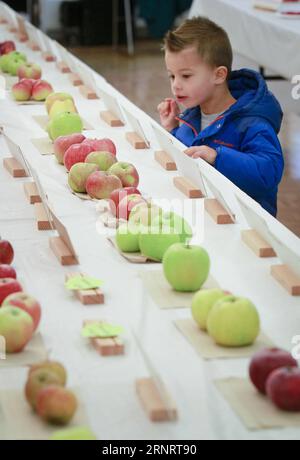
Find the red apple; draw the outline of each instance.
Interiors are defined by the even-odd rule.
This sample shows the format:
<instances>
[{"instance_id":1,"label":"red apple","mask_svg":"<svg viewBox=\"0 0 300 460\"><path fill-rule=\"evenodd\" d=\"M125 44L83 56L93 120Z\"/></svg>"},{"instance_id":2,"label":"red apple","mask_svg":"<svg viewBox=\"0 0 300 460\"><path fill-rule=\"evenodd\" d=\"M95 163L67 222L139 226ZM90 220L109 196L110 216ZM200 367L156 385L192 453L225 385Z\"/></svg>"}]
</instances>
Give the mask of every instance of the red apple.
<instances>
[{"instance_id":1,"label":"red apple","mask_svg":"<svg viewBox=\"0 0 300 460\"><path fill-rule=\"evenodd\" d=\"M272 372L279 368L288 366L289 367L298 367L297 361L293 358L291 354L283 350L276 348L270 349L265 349L258 352L254 355L251 361L249 369L249 375L251 380L253 384L258 390L261 394L266 394L266 383L269 376Z\"/></svg>"},{"instance_id":2,"label":"red apple","mask_svg":"<svg viewBox=\"0 0 300 460\"><path fill-rule=\"evenodd\" d=\"M84 141L82 143L76 144L71 145L66 151L64 157L64 165L69 172L73 165L77 164L78 163L84 163L87 156L93 151L93 147L89 144L85 144Z\"/></svg>"},{"instance_id":3,"label":"red apple","mask_svg":"<svg viewBox=\"0 0 300 460\"><path fill-rule=\"evenodd\" d=\"M16 353L21 352L32 337L34 329L33 325L33 321L30 315L24 311L18 308L14 307L0 307L0 336L4 337L5 341L6 351L8 353Z\"/></svg>"},{"instance_id":4,"label":"red apple","mask_svg":"<svg viewBox=\"0 0 300 460\"><path fill-rule=\"evenodd\" d=\"M0 279L0 304L1 306L3 302L10 294L18 292L22 292L22 287L19 282L15 279L11 278L4 278Z\"/></svg>"},{"instance_id":5,"label":"red apple","mask_svg":"<svg viewBox=\"0 0 300 460\"><path fill-rule=\"evenodd\" d=\"M117 162L109 168L108 173L111 174L115 175L119 177L122 183L123 187L137 187L139 183L139 175L136 169L132 164L125 162Z\"/></svg>"},{"instance_id":6,"label":"red apple","mask_svg":"<svg viewBox=\"0 0 300 460\"><path fill-rule=\"evenodd\" d=\"M11 264L14 258L14 251L12 246L11 243L5 240L1 240L0 238L0 263L3 264Z\"/></svg>"},{"instance_id":7,"label":"red apple","mask_svg":"<svg viewBox=\"0 0 300 460\"><path fill-rule=\"evenodd\" d=\"M12 41L5 41L0 44L0 55L9 54L11 52L16 50L15 43Z\"/></svg>"},{"instance_id":8,"label":"red apple","mask_svg":"<svg viewBox=\"0 0 300 460\"><path fill-rule=\"evenodd\" d=\"M86 183L86 188L87 192L91 198L102 199L108 199L110 196L112 191L121 188L122 184L120 179L116 176L107 174L106 172L96 171L89 176Z\"/></svg>"},{"instance_id":9,"label":"red apple","mask_svg":"<svg viewBox=\"0 0 300 460\"><path fill-rule=\"evenodd\" d=\"M70 422L74 415L77 409L77 400L75 395L69 390L58 385L49 385L41 389L37 395L36 406L37 414L44 420L50 423L60 425L64 425Z\"/></svg>"},{"instance_id":10,"label":"red apple","mask_svg":"<svg viewBox=\"0 0 300 460\"><path fill-rule=\"evenodd\" d=\"M64 156L69 147L75 144L80 144L85 140L85 136L79 133L75 133L70 135L57 137L54 142L54 153L59 164L64 164Z\"/></svg>"},{"instance_id":11,"label":"red apple","mask_svg":"<svg viewBox=\"0 0 300 460\"><path fill-rule=\"evenodd\" d=\"M128 194L130 195L124 197L119 203L118 210L118 218L128 220L131 212L134 208L137 205L141 203L146 203L146 200L139 194Z\"/></svg>"},{"instance_id":12,"label":"red apple","mask_svg":"<svg viewBox=\"0 0 300 460\"><path fill-rule=\"evenodd\" d=\"M31 97L32 92L30 87L27 83L22 80L13 85L12 89L12 93L16 101L29 101Z\"/></svg>"},{"instance_id":13,"label":"red apple","mask_svg":"<svg viewBox=\"0 0 300 460\"><path fill-rule=\"evenodd\" d=\"M111 193L110 198L110 209L112 214L118 218L119 216L118 210L120 201L124 198L129 195L135 194L136 195L141 195L141 194L137 188L133 187L127 187L125 188L121 188L116 190Z\"/></svg>"},{"instance_id":14,"label":"red apple","mask_svg":"<svg viewBox=\"0 0 300 460\"><path fill-rule=\"evenodd\" d=\"M111 153L116 156L116 147L112 140L108 139L104 138L106 139L85 139L84 144L92 145L93 149L92 151L106 151Z\"/></svg>"},{"instance_id":15,"label":"red apple","mask_svg":"<svg viewBox=\"0 0 300 460\"><path fill-rule=\"evenodd\" d=\"M32 93L32 99L36 101L45 101L48 96L52 93L53 93L53 89L51 85L51 84L44 80L36 80L33 86Z\"/></svg>"},{"instance_id":16,"label":"red apple","mask_svg":"<svg viewBox=\"0 0 300 460\"><path fill-rule=\"evenodd\" d=\"M17 277L16 271L15 270L11 265L5 264L0 264L0 279L3 278L12 278L16 279Z\"/></svg>"},{"instance_id":17,"label":"red apple","mask_svg":"<svg viewBox=\"0 0 300 460\"><path fill-rule=\"evenodd\" d=\"M267 394L270 399L275 405L275 406L281 410L291 412L300 412L300 369L293 367L283 367L272 372L267 381L266 388Z\"/></svg>"},{"instance_id":18,"label":"red apple","mask_svg":"<svg viewBox=\"0 0 300 460\"><path fill-rule=\"evenodd\" d=\"M17 307L27 312L32 318L34 325L34 330L36 330L39 324L41 317L41 307L38 301L32 297L27 294L22 292L20 292L11 294L6 298L2 304L2 306L12 306Z\"/></svg>"}]
</instances>

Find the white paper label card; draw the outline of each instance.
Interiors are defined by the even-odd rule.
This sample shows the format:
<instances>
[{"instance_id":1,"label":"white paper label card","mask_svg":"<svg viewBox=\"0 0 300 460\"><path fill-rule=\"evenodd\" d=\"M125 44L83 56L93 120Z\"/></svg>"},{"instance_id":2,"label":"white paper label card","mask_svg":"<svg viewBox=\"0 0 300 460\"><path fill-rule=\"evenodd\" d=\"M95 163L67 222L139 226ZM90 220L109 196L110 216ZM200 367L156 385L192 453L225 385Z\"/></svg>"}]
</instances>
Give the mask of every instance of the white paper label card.
<instances>
[{"instance_id":1,"label":"white paper label card","mask_svg":"<svg viewBox=\"0 0 300 460\"><path fill-rule=\"evenodd\" d=\"M46 44L46 40L44 34L39 30L37 30L37 42L42 52L48 52L48 49Z\"/></svg>"},{"instance_id":2,"label":"white paper label card","mask_svg":"<svg viewBox=\"0 0 300 460\"><path fill-rule=\"evenodd\" d=\"M45 207L47 213L48 207L48 199L43 187L41 183L38 175L35 169L31 166L30 169L31 175L35 183L42 201ZM48 215L49 222L51 222L50 215Z\"/></svg>"},{"instance_id":3,"label":"white paper label card","mask_svg":"<svg viewBox=\"0 0 300 460\"><path fill-rule=\"evenodd\" d=\"M284 243L269 229L270 238L272 242L272 245L278 256L280 260L290 268L294 273L300 277L300 254L296 254L293 250Z\"/></svg>"},{"instance_id":4,"label":"white paper label card","mask_svg":"<svg viewBox=\"0 0 300 460\"><path fill-rule=\"evenodd\" d=\"M11 8L8 5L4 4L5 12L4 14L6 19L12 26L17 27L17 20L16 16L17 16L15 11ZM4 10L3 11L4 13Z\"/></svg>"},{"instance_id":5,"label":"white paper label card","mask_svg":"<svg viewBox=\"0 0 300 460\"><path fill-rule=\"evenodd\" d=\"M117 100L112 96L103 90L98 88L97 92L103 101L107 109L117 118L125 124L125 120L120 106Z\"/></svg>"},{"instance_id":6,"label":"white paper label card","mask_svg":"<svg viewBox=\"0 0 300 460\"><path fill-rule=\"evenodd\" d=\"M50 215L51 215L54 225L54 226L57 231L59 235L66 245L73 256L74 255L76 258L76 253L66 228L59 218L56 215L53 209L49 206Z\"/></svg>"},{"instance_id":7,"label":"white paper label card","mask_svg":"<svg viewBox=\"0 0 300 460\"><path fill-rule=\"evenodd\" d=\"M221 193L213 183L212 180L209 179L206 174L202 172L202 173L204 176L206 183L207 181L208 186L216 199L223 207L231 218L233 222L236 222L236 219L230 207L226 201L224 197Z\"/></svg>"},{"instance_id":8,"label":"white paper label card","mask_svg":"<svg viewBox=\"0 0 300 460\"><path fill-rule=\"evenodd\" d=\"M5 77L1 75L0 78L0 99L2 100L6 99L6 81Z\"/></svg>"},{"instance_id":9,"label":"white paper label card","mask_svg":"<svg viewBox=\"0 0 300 460\"><path fill-rule=\"evenodd\" d=\"M36 28L32 25L30 23L26 22L25 24L26 30L30 40L31 41L37 44L38 44L37 32Z\"/></svg>"},{"instance_id":10,"label":"white paper label card","mask_svg":"<svg viewBox=\"0 0 300 460\"><path fill-rule=\"evenodd\" d=\"M165 133L155 125L153 124L152 123L152 127L156 137L161 149L167 153L172 156L172 145L171 140L168 136L167 133ZM174 161L176 160L172 157Z\"/></svg>"},{"instance_id":11,"label":"white paper label card","mask_svg":"<svg viewBox=\"0 0 300 460\"><path fill-rule=\"evenodd\" d=\"M27 31L25 26L25 22L24 18L20 15L17 15L17 20L19 32L22 36L24 36L28 37Z\"/></svg>"},{"instance_id":12,"label":"white paper label card","mask_svg":"<svg viewBox=\"0 0 300 460\"><path fill-rule=\"evenodd\" d=\"M239 203L244 216L250 228L256 230L258 234L266 240L266 242L272 246L272 242L270 236L268 225L262 215L258 214L259 206L257 203L257 213L241 196L235 195Z\"/></svg>"},{"instance_id":13,"label":"white paper label card","mask_svg":"<svg viewBox=\"0 0 300 460\"><path fill-rule=\"evenodd\" d=\"M123 105L123 109L129 122L129 123L132 127L135 133L138 134L148 147L150 147L150 143L147 138L139 120L127 110L126 110Z\"/></svg>"},{"instance_id":14,"label":"white paper label card","mask_svg":"<svg viewBox=\"0 0 300 460\"><path fill-rule=\"evenodd\" d=\"M3 135L9 150L10 154L21 164L25 171L28 177L29 175L30 177L30 169L26 160L22 152L21 148L4 133Z\"/></svg>"}]
</instances>

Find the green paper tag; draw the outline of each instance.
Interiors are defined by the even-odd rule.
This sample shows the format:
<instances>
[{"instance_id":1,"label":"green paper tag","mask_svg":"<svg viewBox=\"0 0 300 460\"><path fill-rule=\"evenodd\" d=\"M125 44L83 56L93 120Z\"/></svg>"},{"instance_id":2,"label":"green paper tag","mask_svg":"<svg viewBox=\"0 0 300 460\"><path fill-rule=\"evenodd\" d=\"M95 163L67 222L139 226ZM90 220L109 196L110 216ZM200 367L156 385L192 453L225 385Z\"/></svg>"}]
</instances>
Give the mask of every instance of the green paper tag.
<instances>
[{"instance_id":1,"label":"green paper tag","mask_svg":"<svg viewBox=\"0 0 300 460\"><path fill-rule=\"evenodd\" d=\"M76 276L71 278L65 283L65 285L66 289L71 290L85 290L96 289L103 285L103 281L98 279L87 276L84 277L80 276Z\"/></svg>"},{"instance_id":2,"label":"green paper tag","mask_svg":"<svg viewBox=\"0 0 300 460\"><path fill-rule=\"evenodd\" d=\"M124 331L123 327L119 326L115 326L107 323L102 323L98 322L100 323L95 323L89 324L83 327L82 332L82 336L88 338L110 338L117 337Z\"/></svg>"}]
</instances>

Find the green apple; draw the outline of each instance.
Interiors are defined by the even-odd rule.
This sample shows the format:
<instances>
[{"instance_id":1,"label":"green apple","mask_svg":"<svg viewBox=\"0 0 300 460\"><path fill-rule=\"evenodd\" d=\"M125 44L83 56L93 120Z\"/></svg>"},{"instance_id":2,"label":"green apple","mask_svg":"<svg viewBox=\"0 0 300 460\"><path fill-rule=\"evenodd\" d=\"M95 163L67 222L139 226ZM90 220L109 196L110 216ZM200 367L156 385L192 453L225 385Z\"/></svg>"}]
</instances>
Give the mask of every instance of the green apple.
<instances>
[{"instance_id":1,"label":"green apple","mask_svg":"<svg viewBox=\"0 0 300 460\"><path fill-rule=\"evenodd\" d=\"M83 125L82 121L80 117L77 113L65 112L58 114L51 119L47 127L47 131L52 141L59 137L69 135L75 133L81 133L83 130Z\"/></svg>"},{"instance_id":2,"label":"green apple","mask_svg":"<svg viewBox=\"0 0 300 460\"><path fill-rule=\"evenodd\" d=\"M103 151L94 151L89 154L86 158L85 162L97 164L100 170L103 171L108 171L111 166L117 162L116 156L109 152Z\"/></svg>"},{"instance_id":3,"label":"green apple","mask_svg":"<svg viewBox=\"0 0 300 460\"><path fill-rule=\"evenodd\" d=\"M88 441L93 440L97 440L96 436L95 435L91 430L89 427L81 426L78 426L74 427L68 428L54 432L50 438L50 440L59 441L69 440L71 441L75 440Z\"/></svg>"},{"instance_id":4,"label":"green apple","mask_svg":"<svg viewBox=\"0 0 300 460\"><path fill-rule=\"evenodd\" d=\"M190 226L185 219L173 212L165 212L163 211L154 219L153 224L158 226L166 228L168 225L170 229L176 229L176 232L180 234L180 242L184 243L188 241L192 238L193 234L192 230Z\"/></svg>"},{"instance_id":5,"label":"green apple","mask_svg":"<svg viewBox=\"0 0 300 460\"><path fill-rule=\"evenodd\" d=\"M132 253L139 252L140 248L139 245L139 241L140 227L134 224L126 223L121 225L120 225L116 233L116 242L120 250L126 253Z\"/></svg>"},{"instance_id":6,"label":"green apple","mask_svg":"<svg viewBox=\"0 0 300 460\"><path fill-rule=\"evenodd\" d=\"M207 330L207 322L208 316L211 310L215 303L226 296L231 295L220 289L205 289L197 292L194 296L192 300L191 312L194 320L201 329L205 331Z\"/></svg>"},{"instance_id":7,"label":"green apple","mask_svg":"<svg viewBox=\"0 0 300 460\"><path fill-rule=\"evenodd\" d=\"M74 100L72 96L70 94L61 92L53 92L46 98L45 105L46 109L48 113L48 115L50 111L52 106L56 101L60 101L71 100L74 102Z\"/></svg>"},{"instance_id":8,"label":"green apple","mask_svg":"<svg viewBox=\"0 0 300 460\"><path fill-rule=\"evenodd\" d=\"M77 163L72 166L69 172L68 177L68 183L70 187L74 192L79 193L86 193L86 183L89 176L94 172L100 170L96 164L82 163Z\"/></svg>"},{"instance_id":9,"label":"green apple","mask_svg":"<svg viewBox=\"0 0 300 460\"><path fill-rule=\"evenodd\" d=\"M180 242L180 235L174 231L170 231L169 227L166 228L157 226L148 226L150 227L141 226L141 229L139 237L139 245L140 251L143 255L148 257L149 259L161 262L165 253L169 247L175 244Z\"/></svg>"},{"instance_id":10,"label":"green apple","mask_svg":"<svg viewBox=\"0 0 300 460\"><path fill-rule=\"evenodd\" d=\"M9 54L5 54L0 57L0 68L2 72L8 73L8 66L10 58L9 59Z\"/></svg>"},{"instance_id":11,"label":"green apple","mask_svg":"<svg viewBox=\"0 0 300 460\"><path fill-rule=\"evenodd\" d=\"M18 69L24 64L24 61L16 57L17 58L10 59L7 66L8 72L11 76L17 76Z\"/></svg>"},{"instance_id":12,"label":"green apple","mask_svg":"<svg viewBox=\"0 0 300 460\"><path fill-rule=\"evenodd\" d=\"M228 296L218 301L213 307L208 317L207 326L208 333L215 341L218 345L226 347L240 347L249 346L253 344L258 336L260 331L260 319L256 308L250 300L233 296Z\"/></svg>"},{"instance_id":13,"label":"green apple","mask_svg":"<svg viewBox=\"0 0 300 460\"><path fill-rule=\"evenodd\" d=\"M167 280L174 290L181 292L194 292L200 289L208 278L210 267L210 259L206 250L200 246L196 246L180 243L171 246L166 252L163 259L163 268L165 276Z\"/></svg>"},{"instance_id":14,"label":"green apple","mask_svg":"<svg viewBox=\"0 0 300 460\"><path fill-rule=\"evenodd\" d=\"M134 206L131 211L129 218L129 222L133 223L137 225L142 225L146 227L151 225L156 217L160 214L161 210L162 209L152 203L142 202L141 202Z\"/></svg>"},{"instance_id":15,"label":"green apple","mask_svg":"<svg viewBox=\"0 0 300 460\"><path fill-rule=\"evenodd\" d=\"M77 110L74 103L72 99L67 99L63 101L57 100L53 103L49 112L49 118L51 119L55 117L56 115L64 112L77 113Z\"/></svg>"}]
</instances>

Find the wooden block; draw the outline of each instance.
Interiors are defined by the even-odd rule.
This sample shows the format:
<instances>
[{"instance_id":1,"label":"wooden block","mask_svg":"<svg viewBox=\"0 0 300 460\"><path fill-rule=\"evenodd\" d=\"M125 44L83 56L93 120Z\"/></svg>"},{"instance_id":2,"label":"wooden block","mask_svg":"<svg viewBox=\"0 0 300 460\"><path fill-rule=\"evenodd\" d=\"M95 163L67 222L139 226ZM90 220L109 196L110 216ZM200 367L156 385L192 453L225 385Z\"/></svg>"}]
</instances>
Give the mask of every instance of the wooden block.
<instances>
[{"instance_id":1,"label":"wooden block","mask_svg":"<svg viewBox=\"0 0 300 460\"><path fill-rule=\"evenodd\" d=\"M208 213L218 225L233 224L234 224L234 221L222 205L217 199L205 199L205 209Z\"/></svg>"},{"instance_id":2,"label":"wooden block","mask_svg":"<svg viewBox=\"0 0 300 460\"><path fill-rule=\"evenodd\" d=\"M0 17L0 24L7 24L8 22L4 17Z\"/></svg>"},{"instance_id":3,"label":"wooden block","mask_svg":"<svg viewBox=\"0 0 300 460\"><path fill-rule=\"evenodd\" d=\"M139 398L150 420L154 422L173 421L177 419L177 409L175 403L171 399L165 388L163 390L166 398L168 402L168 407L166 407L165 403L153 380L150 378L144 378L136 380L136 390Z\"/></svg>"},{"instance_id":4,"label":"wooden block","mask_svg":"<svg viewBox=\"0 0 300 460\"><path fill-rule=\"evenodd\" d=\"M177 168L176 164L172 158L167 152L163 151L159 151L155 152L155 159L165 170L169 171L173 171L177 170Z\"/></svg>"},{"instance_id":5,"label":"wooden block","mask_svg":"<svg viewBox=\"0 0 300 460\"><path fill-rule=\"evenodd\" d=\"M65 266L74 265L78 265L78 261L76 256L71 252L61 237L51 237L49 241L50 245L50 247L54 253L61 264L61 265Z\"/></svg>"},{"instance_id":6,"label":"wooden block","mask_svg":"<svg viewBox=\"0 0 300 460\"><path fill-rule=\"evenodd\" d=\"M16 36L17 40L21 42L22 43L24 43L28 41L28 36L24 34L17 34Z\"/></svg>"},{"instance_id":7,"label":"wooden block","mask_svg":"<svg viewBox=\"0 0 300 460\"><path fill-rule=\"evenodd\" d=\"M27 177L26 171L23 167L15 158L11 157L12 158L7 158L3 159L3 164L5 168L13 178L20 178Z\"/></svg>"},{"instance_id":8,"label":"wooden block","mask_svg":"<svg viewBox=\"0 0 300 460\"><path fill-rule=\"evenodd\" d=\"M80 92L82 96L89 100L95 100L99 99L99 98L95 92L91 89L85 85L81 85L78 87Z\"/></svg>"},{"instance_id":9,"label":"wooden block","mask_svg":"<svg viewBox=\"0 0 300 460\"><path fill-rule=\"evenodd\" d=\"M104 295L100 288L97 289L83 290L78 291L78 290L73 291L75 295L83 305L90 305L103 304L104 302ZM67 281L73 277L78 276L85 276L84 274L80 273L71 273L66 275L66 279Z\"/></svg>"},{"instance_id":10,"label":"wooden block","mask_svg":"<svg viewBox=\"0 0 300 460\"><path fill-rule=\"evenodd\" d=\"M149 147L146 143L137 133L133 132L129 132L127 133L126 134L126 138L129 143L135 148L133 149L148 149Z\"/></svg>"},{"instance_id":11,"label":"wooden block","mask_svg":"<svg viewBox=\"0 0 300 460\"><path fill-rule=\"evenodd\" d=\"M8 30L9 32L14 34L17 33L18 29L15 27L9 27Z\"/></svg>"},{"instance_id":12,"label":"wooden block","mask_svg":"<svg viewBox=\"0 0 300 460\"><path fill-rule=\"evenodd\" d=\"M124 123L113 114L112 112L108 111L103 111L99 113L102 120L106 122L109 126L114 127L120 127L124 126Z\"/></svg>"},{"instance_id":13,"label":"wooden block","mask_svg":"<svg viewBox=\"0 0 300 460\"><path fill-rule=\"evenodd\" d=\"M57 62L57 67L60 72L65 73L70 73L71 71L68 65L68 64L63 61L59 61L61 62Z\"/></svg>"},{"instance_id":14,"label":"wooden block","mask_svg":"<svg viewBox=\"0 0 300 460\"><path fill-rule=\"evenodd\" d=\"M30 204L41 203L42 201L37 188L36 184L33 182L27 182L29 183L24 183L24 190L25 194L28 199Z\"/></svg>"},{"instance_id":15,"label":"wooden block","mask_svg":"<svg viewBox=\"0 0 300 460\"><path fill-rule=\"evenodd\" d=\"M47 62L54 62L56 61L56 57L52 54L48 52L43 52L42 54L42 58Z\"/></svg>"},{"instance_id":16,"label":"wooden block","mask_svg":"<svg viewBox=\"0 0 300 460\"><path fill-rule=\"evenodd\" d=\"M83 82L79 75L75 73L70 73L69 75L69 79L72 85L75 86L79 86L83 85Z\"/></svg>"},{"instance_id":17,"label":"wooden block","mask_svg":"<svg viewBox=\"0 0 300 460\"><path fill-rule=\"evenodd\" d=\"M113 356L120 355L124 354L125 350L123 339L119 337L113 338L90 338L91 343L101 356ZM85 320L83 325L91 324L97 322L102 322L95 320Z\"/></svg>"},{"instance_id":18,"label":"wooden block","mask_svg":"<svg viewBox=\"0 0 300 460\"><path fill-rule=\"evenodd\" d=\"M50 230L54 228L54 225L52 221L52 227L50 222L44 206L43 203L35 203L34 206L35 213L37 221L37 226L39 231L45 231Z\"/></svg>"},{"instance_id":19,"label":"wooden block","mask_svg":"<svg viewBox=\"0 0 300 460\"><path fill-rule=\"evenodd\" d=\"M289 266L285 265L275 265L271 267L271 275L288 291L290 295L295 296L300 296L300 277L291 270Z\"/></svg>"},{"instance_id":20,"label":"wooden block","mask_svg":"<svg viewBox=\"0 0 300 460\"><path fill-rule=\"evenodd\" d=\"M191 199L199 198L203 198L203 194L201 190L193 185L189 180L183 177L175 177L174 179L174 183L175 187L179 189L186 196Z\"/></svg>"},{"instance_id":21,"label":"wooden block","mask_svg":"<svg viewBox=\"0 0 300 460\"><path fill-rule=\"evenodd\" d=\"M257 231L252 229L253 230L242 230L241 235L242 240L258 257L263 258L269 258L278 256L274 250L269 244Z\"/></svg>"},{"instance_id":22,"label":"wooden block","mask_svg":"<svg viewBox=\"0 0 300 460\"><path fill-rule=\"evenodd\" d=\"M40 48L38 44L34 42L30 41L28 41L27 46L33 51L40 51Z\"/></svg>"}]
</instances>

